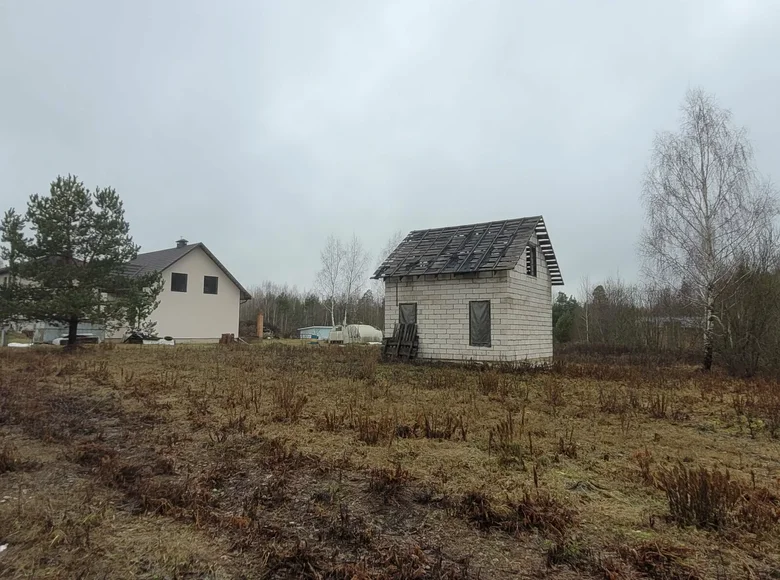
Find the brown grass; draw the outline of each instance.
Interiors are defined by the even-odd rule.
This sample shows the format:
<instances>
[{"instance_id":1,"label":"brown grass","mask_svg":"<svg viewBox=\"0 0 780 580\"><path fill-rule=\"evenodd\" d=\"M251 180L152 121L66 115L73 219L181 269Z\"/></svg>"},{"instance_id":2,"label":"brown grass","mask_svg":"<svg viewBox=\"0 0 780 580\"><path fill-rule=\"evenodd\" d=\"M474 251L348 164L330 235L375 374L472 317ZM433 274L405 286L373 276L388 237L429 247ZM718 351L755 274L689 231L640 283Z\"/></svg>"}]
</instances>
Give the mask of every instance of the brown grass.
<instances>
[{"instance_id":1,"label":"brown grass","mask_svg":"<svg viewBox=\"0 0 780 580\"><path fill-rule=\"evenodd\" d=\"M284 344L244 346L86 348L66 357L58 350L0 350L0 542L9 544L0 562L9 577L116 577L505 578L522 577L665 578L764 577L780 567L779 412L777 385L759 379L737 380L714 373L709 376L672 361L605 353L603 360L576 353L545 371L524 366L488 368L379 363L376 349L312 347Z\"/></svg>"}]
</instances>

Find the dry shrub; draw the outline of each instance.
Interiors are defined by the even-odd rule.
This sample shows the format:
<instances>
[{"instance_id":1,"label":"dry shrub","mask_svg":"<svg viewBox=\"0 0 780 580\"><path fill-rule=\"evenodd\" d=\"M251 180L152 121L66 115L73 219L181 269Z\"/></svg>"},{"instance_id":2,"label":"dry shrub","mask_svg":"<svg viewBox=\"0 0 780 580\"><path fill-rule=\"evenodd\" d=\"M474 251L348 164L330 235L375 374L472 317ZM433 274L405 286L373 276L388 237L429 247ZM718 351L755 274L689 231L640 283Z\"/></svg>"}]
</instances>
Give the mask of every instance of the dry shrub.
<instances>
[{"instance_id":1,"label":"dry shrub","mask_svg":"<svg viewBox=\"0 0 780 580\"><path fill-rule=\"evenodd\" d=\"M353 420L358 439L369 445L377 445L385 443L390 443L394 437L396 422L392 416L385 414L378 418L374 418L369 415L367 411L355 416Z\"/></svg>"},{"instance_id":2,"label":"dry shrub","mask_svg":"<svg viewBox=\"0 0 780 580\"><path fill-rule=\"evenodd\" d=\"M554 541L550 543L546 551L546 564L548 568L556 566L566 565L576 569L582 569L587 567L592 557L591 550L582 546L579 542L569 538L565 538L558 541Z\"/></svg>"},{"instance_id":3,"label":"dry shrub","mask_svg":"<svg viewBox=\"0 0 780 580\"><path fill-rule=\"evenodd\" d=\"M383 570L382 578L390 578L394 580L466 580L471 577L469 573L469 563L467 558L456 564L445 562L440 551L434 559L428 557L418 545L412 544L404 546L393 546L381 560L380 565ZM362 578L367 576L348 575L344 578Z\"/></svg>"},{"instance_id":4,"label":"dry shrub","mask_svg":"<svg viewBox=\"0 0 780 580\"><path fill-rule=\"evenodd\" d=\"M279 578L320 579L325 577L320 563L304 541L296 541L293 547L287 548L274 544L261 555L261 561L265 563L261 578Z\"/></svg>"},{"instance_id":5,"label":"dry shrub","mask_svg":"<svg viewBox=\"0 0 780 580\"><path fill-rule=\"evenodd\" d=\"M524 406L521 415L521 423L516 425L513 413L511 409L507 409L507 418L502 420L489 430L488 449L488 454L495 450L497 454L498 460L501 465L510 465L514 463L519 463L523 465L524 450L520 441L523 433L525 414L525 408Z\"/></svg>"},{"instance_id":6,"label":"dry shrub","mask_svg":"<svg viewBox=\"0 0 780 580\"><path fill-rule=\"evenodd\" d=\"M744 417L751 436L755 436L756 431L760 426L764 427L772 438L780 437L780 387L777 383L768 381L755 381L739 389L732 397L732 405L738 417Z\"/></svg>"},{"instance_id":7,"label":"dry shrub","mask_svg":"<svg viewBox=\"0 0 780 580\"><path fill-rule=\"evenodd\" d=\"M93 380L96 384L104 386L113 384L112 376L109 370L107 361L95 361L87 369L84 375Z\"/></svg>"},{"instance_id":8,"label":"dry shrub","mask_svg":"<svg viewBox=\"0 0 780 580\"><path fill-rule=\"evenodd\" d=\"M612 414L622 414L627 410L628 406L626 393L619 387L613 386L606 389L600 386L599 390L598 401L601 412Z\"/></svg>"},{"instance_id":9,"label":"dry shrub","mask_svg":"<svg viewBox=\"0 0 780 580\"><path fill-rule=\"evenodd\" d=\"M750 489L745 484L731 479L728 471L688 468L681 463L660 473L660 484L666 493L669 505L671 519L681 526L693 525L699 528L720 530L731 527L757 532L773 528L780 520L780 499L763 488Z\"/></svg>"},{"instance_id":10,"label":"dry shrub","mask_svg":"<svg viewBox=\"0 0 780 580\"><path fill-rule=\"evenodd\" d=\"M695 568L684 562L686 558L692 551L682 547L667 545L652 542L648 542L634 546L620 546L617 550L618 555L635 570L651 579L664 580L699 580L703 578Z\"/></svg>"},{"instance_id":11,"label":"dry shrub","mask_svg":"<svg viewBox=\"0 0 780 580\"><path fill-rule=\"evenodd\" d=\"M680 525L693 525L699 528L710 529L721 529L729 523L730 514L736 506L741 494L740 486L732 480L728 472L722 472L716 469L710 471L703 467L696 469L687 467L680 463L660 473L660 482L667 496L671 518Z\"/></svg>"},{"instance_id":12,"label":"dry shrub","mask_svg":"<svg viewBox=\"0 0 780 580\"><path fill-rule=\"evenodd\" d=\"M210 440L214 443L225 443L232 435L238 435L245 436L253 431L252 423L245 414L235 414L231 413L226 420L222 422L216 427L209 430L208 435Z\"/></svg>"},{"instance_id":13,"label":"dry shrub","mask_svg":"<svg viewBox=\"0 0 780 580\"><path fill-rule=\"evenodd\" d=\"M169 479L164 480L154 479L144 479L126 491L129 496L138 500L140 509L147 513L190 518L198 522L208 515L208 508L212 500L211 490L205 481L195 478L187 478L183 480Z\"/></svg>"},{"instance_id":14,"label":"dry shrub","mask_svg":"<svg viewBox=\"0 0 780 580\"><path fill-rule=\"evenodd\" d=\"M353 515L346 504L339 503L339 513L332 517L327 527L327 535L341 543L345 543L355 547L363 547L370 546L374 540L375 535L373 530L363 517Z\"/></svg>"},{"instance_id":15,"label":"dry shrub","mask_svg":"<svg viewBox=\"0 0 780 580\"><path fill-rule=\"evenodd\" d=\"M197 392L189 387L189 384L186 391L186 396L189 408L188 411L188 416L192 419L196 419L200 420L211 413L210 409L210 405L212 401L212 397L206 392Z\"/></svg>"},{"instance_id":16,"label":"dry shrub","mask_svg":"<svg viewBox=\"0 0 780 580\"><path fill-rule=\"evenodd\" d=\"M488 368L477 373L477 385L480 393L487 396L497 396L502 400L508 396L512 388L512 381L511 376L500 372L493 368Z\"/></svg>"},{"instance_id":17,"label":"dry shrub","mask_svg":"<svg viewBox=\"0 0 780 580\"><path fill-rule=\"evenodd\" d=\"M331 432L337 432L344 428L348 414L335 409L327 411L324 411L323 414L315 419L315 424L319 430Z\"/></svg>"},{"instance_id":18,"label":"dry shrub","mask_svg":"<svg viewBox=\"0 0 780 580\"><path fill-rule=\"evenodd\" d=\"M331 376L353 379L371 384L375 381L379 358L379 350L361 345L355 345L336 349L327 349L328 356L325 361L325 366ZM302 358L298 352L298 358Z\"/></svg>"},{"instance_id":19,"label":"dry shrub","mask_svg":"<svg viewBox=\"0 0 780 580\"><path fill-rule=\"evenodd\" d=\"M240 527L253 527L258 523L262 521L265 514L263 512L268 508L272 508L283 504L288 498L285 492L288 482L284 475L278 476L272 475L255 488L241 499L241 516L242 520L233 523Z\"/></svg>"},{"instance_id":20,"label":"dry shrub","mask_svg":"<svg viewBox=\"0 0 780 580\"><path fill-rule=\"evenodd\" d=\"M550 408L552 416L557 416L559 410L565 406L565 390L563 382L552 376L547 376L543 382L543 393L545 402Z\"/></svg>"},{"instance_id":21,"label":"dry shrub","mask_svg":"<svg viewBox=\"0 0 780 580\"><path fill-rule=\"evenodd\" d=\"M652 452L646 448L643 450L638 450L633 456L633 460L638 466L640 480L647 485L653 486L656 482L656 478L652 471L652 467L654 460Z\"/></svg>"},{"instance_id":22,"label":"dry shrub","mask_svg":"<svg viewBox=\"0 0 780 580\"><path fill-rule=\"evenodd\" d=\"M481 491L473 491L464 495L460 502L459 513L482 529L500 529L511 534L536 530L555 538L562 539L575 520L576 512L548 493L537 490L533 496L525 489L521 501L509 502L506 506L498 507Z\"/></svg>"},{"instance_id":23,"label":"dry shrub","mask_svg":"<svg viewBox=\"0 0 780 580\"><path fill-rule=\"evenodd\" d=\"M294 467L301 463L305 458L303 454L298 451L295 443L289 443L284 439L275 438L263 440L261 445L262 463L269 467Z\"/></svg>"},{"instance_id":24,"label":"dry shrub","mask_svg":"<svg viewBox=\"0 0 780 580\"><path fill-rule=\"evenodd\" d=\"M7 472L19 470L21 468L22 464L17 448L6 441L0 448L0 475Z\"/></svg>"},{"instance_id":25,"label":"dry shrub","mask_svg":"<svg viewBox=\"0 0 780 580\"><path fill-rule=\"evenodd\" d=\"M114 449L101 443L91 442L87 442L79 445L65 454L66 458L70 461L86 467L97 468L105 461L116 459L118 452Z\"/></svg>"},{"instance_id":26,"label":"dry shrub","mask_svg":"<svg viewBox=\"0 0 780 580\"><path fill-rule=\"evenodd\" d=\"M647 408L648 414L652 417L658 419L666 418L668 413L669 405L669 395L665 392L658 393L653 393L650 397Z\"/></svg>"},{"instance_id":27,"label":"dry shrub","mask_svg":"<svg viewBox=\"0 0 780 580\"><path fill-rule=\"evenodd\" d=\"M276 418L281 421L296 422L300 417L304 407L308 401L308 397L304 394L300 393L293 377L283 376L281 380L275 385L273 392L273 401L277 411Z\"/></svg>"},{"instance_id":28,"label":"dry shrub","mask_svg":"<svg viewBox=\"0 0 780 580\"><path fill-rule=\"evenodd\" d=\"M558 453L572 459L576 459L578 456L578 446L574 438L574 428L573 426L565 430L563 435L559 437L558 446Z\"/></svg>"},{"instance_id":29,"label":"dry shrub","mask_svg":"<svg viewBox=\"0 0 780 580\"><path fill-rule=\"evenodd\" d=\"M462 441L466 441L468 430L462 416L454 416L450 411L438 412L433 412L424 412L419 422L422 426L425 438L430 439L445 440L452 439L455 434L458 433Z\"/></svg>"},{"instance_id":30,"label":"dry shrub","mask_svg":"<svg viewBox=\"0 0 780 580\"><path fill-rule=\"evenodd\" d=\"M733 517L740 527L752 533L759 533L771 530L780 523L780 499L764 487L744 490Z\"/></svg>"},{"instance_id":31,"label":"dry shrub","mask_svg":"<svg viewBox=\"0 0 780 580\"><path fill-rule=\"evenodd\" d=\"M435 390L441 390L449 388L455 384L457 375L450 369L446 368L433 368L432 370L424 375L423 386L428 389Z\"/></svg>"},{"instance_id":32,"label":"dry shrub","mask_svg":"<svg viewBox=\"0 0 780 580\"><path fill-rule=\"evenodd\" d=\"M369 471L369 477L368 490L373 493L379 495L384 503L389 503L392 501L397 501L401 493L407 486L411 480L411 476L409 472L401 467L401 463L396 463L394 468L371 468Z\"/></svg>"}]
</instances>

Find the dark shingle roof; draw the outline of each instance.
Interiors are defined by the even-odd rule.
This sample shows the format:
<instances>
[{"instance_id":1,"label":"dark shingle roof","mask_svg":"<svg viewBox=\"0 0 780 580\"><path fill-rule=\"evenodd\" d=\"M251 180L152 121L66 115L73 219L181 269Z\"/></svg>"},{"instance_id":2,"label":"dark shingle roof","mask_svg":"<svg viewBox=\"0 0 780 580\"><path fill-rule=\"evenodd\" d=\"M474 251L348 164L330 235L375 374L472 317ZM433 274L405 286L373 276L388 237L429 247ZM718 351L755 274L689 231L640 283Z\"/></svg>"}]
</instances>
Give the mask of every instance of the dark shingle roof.
<instances>
[{"instance_id":1,"label":"dark shingle roof","mask_svg":"<svg viewBox=\"0 0 780 580\"><path fill-rule=\"evenodd\" d=\"M536 234L539 247L545 258L552 285L563 285L563 280L542 215L507 220L460 226L412 231L385 260L372 277L377 279L399 276L415 276L427 274L462 274L485 271L511 270L517 266L532 235Z\"/></svg>"},{"instance_id":2,"label":"dark shingle roof","mask_svg":"<svg viewBox=\"0 0 780 580\"><path fill-rule=\"evenodd\" d=\"M247 300L251 299L251 295L208 249L203 243L196 243L168 249L140 254L127 265L127 272L135 276L153 272L159 272L169 267L195 249L200 248L206 253L225 274L240 290L242 300Z\"/></svg>"}]
</instances>

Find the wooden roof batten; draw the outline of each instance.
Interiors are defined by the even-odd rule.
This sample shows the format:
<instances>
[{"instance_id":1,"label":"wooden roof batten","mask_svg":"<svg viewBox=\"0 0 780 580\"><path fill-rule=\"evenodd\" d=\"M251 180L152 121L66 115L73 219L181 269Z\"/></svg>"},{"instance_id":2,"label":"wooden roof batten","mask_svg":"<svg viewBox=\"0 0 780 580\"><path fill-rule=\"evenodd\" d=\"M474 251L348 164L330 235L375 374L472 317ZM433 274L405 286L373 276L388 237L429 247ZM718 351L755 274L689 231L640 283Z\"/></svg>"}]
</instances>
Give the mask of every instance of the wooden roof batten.
<instances>
[{"instance_id":1,"label":"wooden roof batten","mask_svg":"<svg viewBox=\"0 0 780 580\"><path fill-rule=\"evenodd\" d=\"M413 276L449 274L461 275L514 269L520 261L533 234L537 235L537 244L543 254L552 285L562 285L563 281L558 263L542 215L459 226L411 231L384 261L371 278L379 279L400 276Z\"/></svg>"}]
</instances>

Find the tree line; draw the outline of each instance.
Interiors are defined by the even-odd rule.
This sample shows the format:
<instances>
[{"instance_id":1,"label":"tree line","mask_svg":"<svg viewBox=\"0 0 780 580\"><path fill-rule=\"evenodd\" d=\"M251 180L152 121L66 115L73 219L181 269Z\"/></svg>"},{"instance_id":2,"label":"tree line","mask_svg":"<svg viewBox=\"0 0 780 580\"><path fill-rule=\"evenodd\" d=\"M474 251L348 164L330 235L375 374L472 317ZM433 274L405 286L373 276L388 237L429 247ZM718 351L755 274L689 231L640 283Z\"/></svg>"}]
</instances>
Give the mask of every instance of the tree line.
<instances>
[{"instance_id":1,"label":"tree line","mask_svg":"<svg viewBox=\"0 0 780 580\"><path fill-rule=\"evenodd\" d=\"M241 305L240 316L243 334L255 337L257 314L263 312L264 326L276 336L286 338L297 337L297 329L310 326L332 326L334 312L340 314L350 312L348 322L368 324L381 329L384 325L384 303L383 296L378 296L370 289L365 290L361 295L347 304L346 296L340 296L331 300L331 296L325 296L315 291L303 291L285 284L267 283L249 289L252 296L250 300Z\"/></svg>"}]
</instances>

